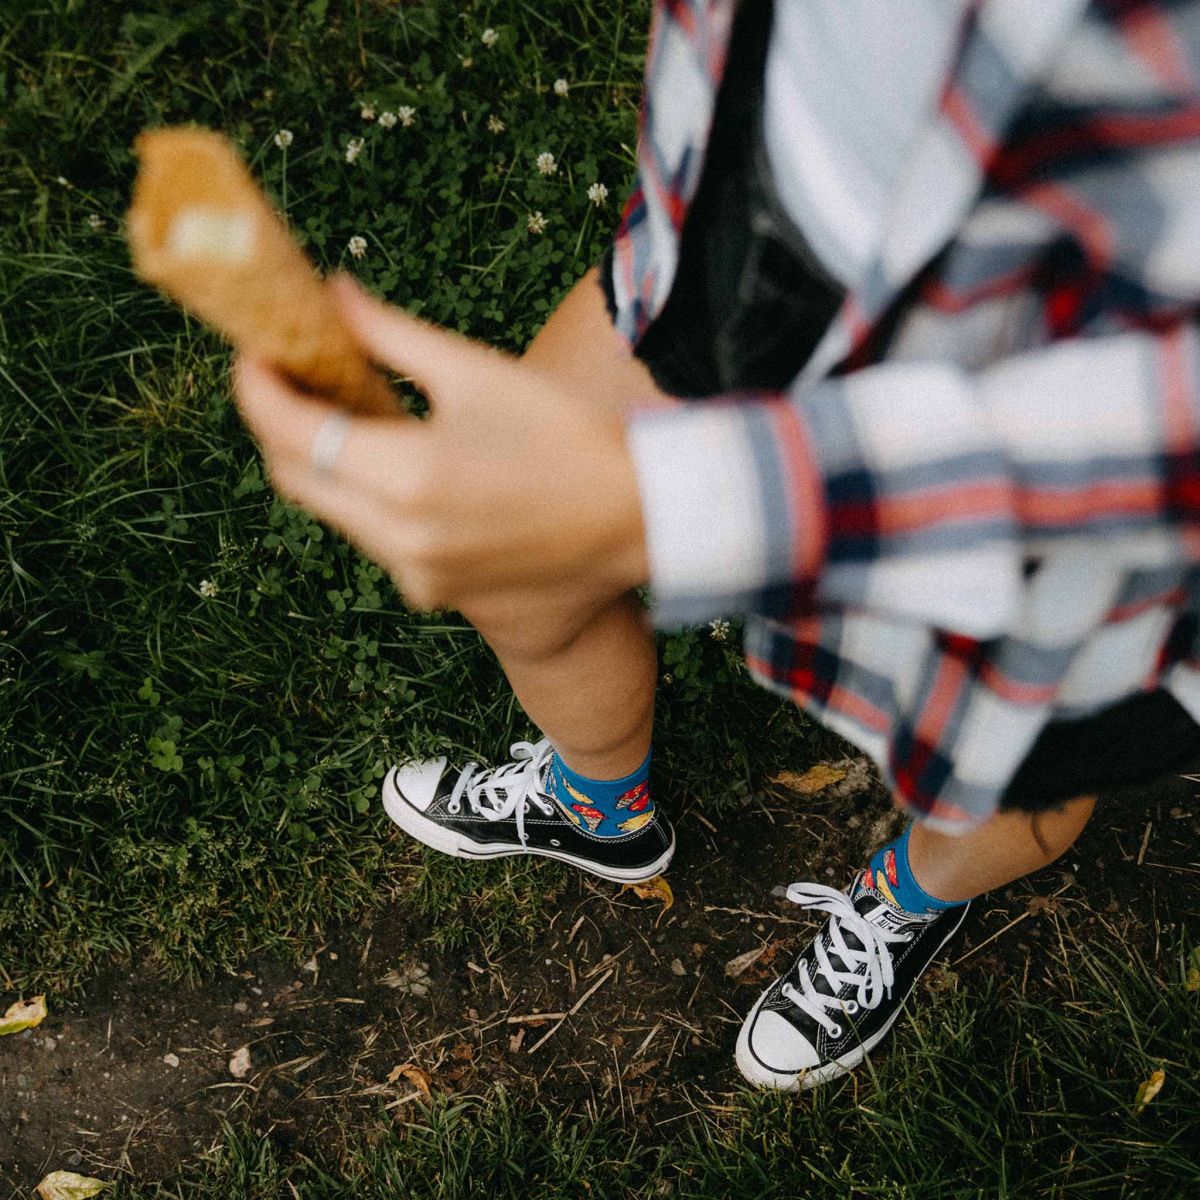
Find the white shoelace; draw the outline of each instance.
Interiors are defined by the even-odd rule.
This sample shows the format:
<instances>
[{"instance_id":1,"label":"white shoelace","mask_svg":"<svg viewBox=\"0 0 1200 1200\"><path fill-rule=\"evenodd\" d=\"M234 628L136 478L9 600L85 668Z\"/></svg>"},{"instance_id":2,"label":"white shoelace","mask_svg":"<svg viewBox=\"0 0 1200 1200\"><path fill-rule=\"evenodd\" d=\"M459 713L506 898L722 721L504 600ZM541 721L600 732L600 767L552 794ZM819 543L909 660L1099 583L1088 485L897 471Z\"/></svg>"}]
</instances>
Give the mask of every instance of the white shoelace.
<instances>
[{"instance_id":1,"label":"white shoelace","mask_svg":"<svg viewBox=\"0 0 1200 1200\"><path fill-rule=\"evenodd\" d=\"M826 980L835 994L831 995L818 991L808 973L808 965L802 962L798 970L800 989L787 982L780 992L836 1039L844 1030L830 1015L831 1011L853 1015L861 1008L872 1009L892 990L894 975L890 944L911 942L912 932L897 932L875 926L857 911L847 895L833 888L818 884L794 883L787 888L787 899L805 908L830 913L828 951L823 936L819 935L814 947L817 963L812 976ZM843 1000L836 995L845 984L857 984L857 998ZM862 944L862 950L847 946L843 931L851 932ZM847 969L838 970L830 960L830 952L836 955Z\"/></svg>"},{"instance_id":2,"label":"white shoelace","mask_svg":"<svg viewBox=\"0 0 1200 1200\"><path fill-rule=\"evenodd\" d=\"M471 811L490 821L499 821L515 816L518 836L522 846L526 845L524 817L531 803L547 815L554 814L553 804L539 791L540 775L554 752L548 738L535 743L520 740L509 747L513 762L483 770L474 762L468 763L460 773L447 804L447 811L453 814L460 813L464 796Z\"/></svg>"}]
</instances>

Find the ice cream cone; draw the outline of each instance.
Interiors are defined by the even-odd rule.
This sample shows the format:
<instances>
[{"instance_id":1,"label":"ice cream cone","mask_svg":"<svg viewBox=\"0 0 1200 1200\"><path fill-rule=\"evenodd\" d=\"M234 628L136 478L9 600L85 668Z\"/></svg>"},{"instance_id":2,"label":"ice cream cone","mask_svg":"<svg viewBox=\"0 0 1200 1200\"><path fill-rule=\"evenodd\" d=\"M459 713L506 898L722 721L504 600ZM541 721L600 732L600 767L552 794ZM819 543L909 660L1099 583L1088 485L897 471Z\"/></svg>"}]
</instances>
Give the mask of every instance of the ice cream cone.
<instances>
[{"instance_id":1,"label":"ice cream cone","mask_svg":"<svg viewBox=\"0 0 1200 1200\"><path fill-rule=\"evenodd\" d=\"M163 128L141 134L134 143L140 166L126 223L136 272L217 330L237 348L270 363L302 387L344 407L369 414L395 413L394 394L351 337L327 288L250 175L233 146L218 133L198 128Z\"/></svg>"}]
</instances>

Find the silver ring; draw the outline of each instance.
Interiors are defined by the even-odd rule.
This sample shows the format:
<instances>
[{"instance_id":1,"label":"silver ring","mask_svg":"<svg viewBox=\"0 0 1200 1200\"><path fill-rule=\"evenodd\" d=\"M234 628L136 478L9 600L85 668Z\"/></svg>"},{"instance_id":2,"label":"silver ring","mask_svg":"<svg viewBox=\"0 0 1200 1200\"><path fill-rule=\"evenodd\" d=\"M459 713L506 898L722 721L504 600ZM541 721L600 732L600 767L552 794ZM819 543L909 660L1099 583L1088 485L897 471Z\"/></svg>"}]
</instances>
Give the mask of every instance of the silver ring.
<instances>
[{"instance_id":1,"label":"silver ring","mask_svg":"<svg viewBox=\"0 0 1200 1200\"><path fill-rule=\"evenodd\" d=\"M327 417L318 428L312 442L310 454L310 461L312 468L318 475L327 476L332 474L333 468L345 442L351 422L349 416L343 412L335 412Z\"/></svg>"}]
</instances>

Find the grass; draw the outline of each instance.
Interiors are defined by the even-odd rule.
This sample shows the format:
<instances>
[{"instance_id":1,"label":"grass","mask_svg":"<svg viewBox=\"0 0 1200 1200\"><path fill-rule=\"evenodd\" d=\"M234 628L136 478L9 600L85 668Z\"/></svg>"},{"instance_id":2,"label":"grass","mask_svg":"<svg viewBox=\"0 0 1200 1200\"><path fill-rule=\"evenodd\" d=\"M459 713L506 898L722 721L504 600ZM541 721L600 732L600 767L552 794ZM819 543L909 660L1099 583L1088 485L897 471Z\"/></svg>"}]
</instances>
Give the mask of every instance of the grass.
<instances>
[{"instance_id":1,"label":"grass","mask_svg":"<svg viewBox=\"0 0 1200 1200\"><path fill-rule=\"evenodd\" d=\"M234 134L318 262L351 268L389 299L514 350L526 343L564 289L600 255L630 175L646 5L271 4L234 6L213 2L132 10L118 3L33 5L2 34L2 161L0 433L0 974L12 986L68 988L114 957L149 955L174 975L229 966L260 947L300 954L327 922L360 914L383 891L415 883L414 904L446 919L446 941L528 925L541 902L515 889L478 929L465 920L466 878L397 845L377 812L378 783L390 761L408 753L501 754L528 730L488 651L456 615L407 613L379 570L302 513L274 500L228 398L225 350L131 275L119 226L135 167L129 145L144 125L195 120ZM767 700L753 692L730 649L688 635L674 640L676 702L667 701L663 758L700 789L722 742L699 745L692 717L729 708L721 741L740 745L743 788ZM366 102L380 111L410 105L416 120L387 130L359 116ZM804 736L797 717L774 725L777 746ZM544 149L556 154L558 174L540 175L534 161ZM361 264L345 248L355 233L369 241ZM599 180L612 196L599 208L585 194ZM352 165L343 150L357 136L366 146ZM528 213L545 214L545 233L529 233ZM501 35L490 50L479 39L489 24ZM274 146L279 128L294 132L290 149ZM555 77L572 81L567 98L552 93Z\"/></svg>"},{"instance_id":2,"label":"grass","mask_svg":"<svg viewBox=\"0 0 1200 1200\"><path fill-rule=\"evenodd\" d=\"M302 959L330 923L359 918L390 896L434 922L436 943L465 950L539 932L568 878L556 867L472 867L424 855L393 834L375 803L385 766L405 754L497 755L530 732L488 650L454 613L409 613L379 571L303 514L274 500L228 399L225 350L131 275L119 227L134 171L130 142L143 126L192 120L231 132L321 266L349 268L391 301L515 351L526 344L562 293L602 252L631 177L648 0L225 2L33 0L0 28L0 987L66 992L116 963L149 960L173 978L231 970L257 949ZM662 1127L631 1127L505 1093L445 1099L410 1127L380 1118L346 1129L340 1149L295 1147L232 1128L221 1151L161 1185L123 1186L124 1197L583 1196L1177 1196L1197 1187L1198 1009L1169 946L1144 966L1100 945L1080 956L1069 987L1029 997L998 982L984 994L945 996L874 1074L801 1100L696 1095L692 1116ZM822 740L795 712L751 685L733 647L700 629L663 639L657 767L676 812L721 811L753 796L769 771L810 761ZM1168 1073L1163 1094L1138 1118L1131 1113L1135 1086L1159 1065ZM413 107L415 124L385 130L359 113ZM535 157L553 152L558 173L540 175ZM360 263L346 249L355 234L369 243ZM585 194L598 181L610 194L599 208ZM361 136L365 149L347 164L345 144Z\"/></svg>"},{"instance_id":3,"label":"grass","mask_svg":"<svg viewBox=\"0 0 1200 1200\"><path fill-rule=\"evenodd\" d=\"M1195 1137L1200 1088L1200 1011L1183 984L1183 962L1164 980L1119 952L1082 949L1074 983L1063 981L1060 1004L1031 1001L1009 980L985 984L979 994L946 994L937 1005L922 1005L888 1055L853 1079L802 1097L707 1095L697 1085L693 1108L661 1128L629 1127L614 1110L597 1117L589 1107L565 1113L502 1090L443 1101L398 1127L384 1115L345 1135L335 1148L281 1150L271 1138L232 1132L211 1158L161 1186L129 1187L122 1200L205 1200L228 1196L302 1195L308 1200L365 1200L401 1195L430 1200L537 1197L541 1200L626 1200L633 1197L804 1197L808 1200L889 1200L1186 1196L1200 1187L1200 1145ZM1159 1067L1167 1074L1161 1095L1139 1113L1133 1103L1138 1083Z\"/></svg>"}]
</instances>

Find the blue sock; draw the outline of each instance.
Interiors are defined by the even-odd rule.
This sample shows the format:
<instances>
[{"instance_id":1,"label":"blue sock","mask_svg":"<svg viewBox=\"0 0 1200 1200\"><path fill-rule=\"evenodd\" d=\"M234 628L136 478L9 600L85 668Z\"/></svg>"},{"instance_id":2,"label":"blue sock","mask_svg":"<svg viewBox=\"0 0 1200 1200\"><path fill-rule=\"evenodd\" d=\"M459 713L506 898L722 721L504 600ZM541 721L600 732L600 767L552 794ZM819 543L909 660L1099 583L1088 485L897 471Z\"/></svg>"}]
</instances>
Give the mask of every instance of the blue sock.
<instances>
[{"instance_id":1,"label":"blue sock","mask_svg":"<svg viewBox=\"0 0 1200 1200\"><path fill-rule=\"evenodd\" d=\"M913 875L908 854L908 842L912 826L911 821L901 836L895 841L884 846L872 857L863 877L862 884L873 890L894 906L911 913L929 914L960 906L962 902L947 901L934 897L924 890Z\"/></svg>"},{"instance_id":2,"label":"blue sock","mask_svg":"<svg viewBox=\"0 0 1200 1200\"><path fill-rule=\"evenodd\" d=\"M574 824L596 836L618 836L634 832L653 821L655 811L648 784L651 755L649 751L642 764L631 774L617 780L595 780L574 772L555 752L548 781L555 799L564 813Z\"/></svg>"}]
</instances>

